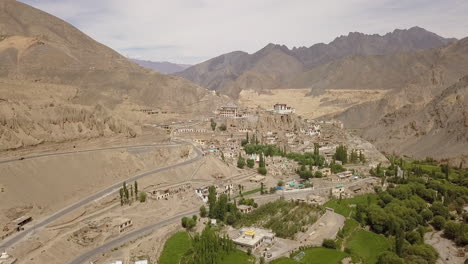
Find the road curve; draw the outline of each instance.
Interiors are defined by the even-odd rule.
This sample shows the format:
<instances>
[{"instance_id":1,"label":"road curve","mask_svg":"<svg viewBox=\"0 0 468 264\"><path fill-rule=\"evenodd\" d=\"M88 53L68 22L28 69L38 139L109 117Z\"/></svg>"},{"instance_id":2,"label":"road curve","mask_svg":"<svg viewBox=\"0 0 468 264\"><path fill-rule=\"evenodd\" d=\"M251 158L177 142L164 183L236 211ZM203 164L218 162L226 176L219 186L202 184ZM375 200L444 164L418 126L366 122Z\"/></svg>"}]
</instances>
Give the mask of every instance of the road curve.
<instances>
[{"instance_id":1,"label":"road curve","mask_svg":"<svg viewBox=\"0 0 468 264\"><path fill-rule=\"evenodd\" d=\"M120 237L106 243L77 257L68 264L82 264L94 257L101 254L109 251L114 248L119 246L127 242L138 238L142 236L150 233L169 224L174 223L178 221L183 217L190 216L199 212L197 209L193 211L185 212L175 216L162 220L159 222L146 226L142 228L126 234Z\"/></svg>"},{"instance_id":2,"label":"road curve","mask_svg":"<svg viewBox=\"0 0 468 264\"><path fill-rule=\"evenodd\" d=\"M26 228L22 231L8 238L0 243L0 248L7 249L17 243L29 234L35 230L41 229L54 221L67 214L73 211L94 201L95 200L113 193L119 190L122 185L124 181L121 181L110 186L90 196L67 207L60 210L52 215L41 220L32 227ZM199 160L203 157L203 153L199 149L192 145L193 150L196 152L196 156L194 158L172 165L148 171L134 176L125 180L126 181L134 181L149 175L169 170L177 167L184 166L190 164ZM44 157L43 153L35 156L29 156L29 158L38 157ZM190 143L180 141L176 144L182 145ZM146 145L149 146L156 146L154 145ZM113 147L116 148L123 148L121 147ZM112 148L105 148L108 149L114 149ZM48 155L54 155L53 153Z\"/></svg>"}]
</instances>

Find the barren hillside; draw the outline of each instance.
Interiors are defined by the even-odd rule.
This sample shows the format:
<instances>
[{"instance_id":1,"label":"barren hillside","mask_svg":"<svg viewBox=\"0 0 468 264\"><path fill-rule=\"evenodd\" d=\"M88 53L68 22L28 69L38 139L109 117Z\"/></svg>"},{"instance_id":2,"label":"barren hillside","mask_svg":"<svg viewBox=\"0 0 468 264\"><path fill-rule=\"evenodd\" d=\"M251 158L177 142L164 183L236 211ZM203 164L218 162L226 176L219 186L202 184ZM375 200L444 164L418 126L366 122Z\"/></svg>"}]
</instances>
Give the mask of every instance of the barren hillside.
<instances>
[{"instance_id":1,"label":"barren hillside","mask_svg":"<svg viewBox=\"0 0 468 264\"><path fill-rule=\"evenodd\" d=\"M0 1L0 99L0 140L1 150L33 145L49 141L61 141L118 134L134 136L138 130L132 127L131 122L125 121L118 117L113 110L123 103L133 105L136 109L155 108L181 112L188 111L196 112L209 110L216 99L207 90L181 78L161 74L142 68L111 49L95 41L71 25L53 16L22 3L12 0Z\"/></svg>"},{"instance_id":2,"label":"barren hillside","mask_svg":"<svg viewBox=\"0 0 468 264\"><path fill-rule=\"evenodd\" d=\"M377 146L390 152L394 151L422 158L428 156L444 158L463 157L467 158L468 136L468 76L464 76L455 84L442 91L442 93L420 109L411 105L407 105L399 110L384 116L376 125L365 129L364 134L367 138L371 139Z\"/></svg>"},{"instance_id":3,"label":"barren hillside","mask_svg":"<svg viewBox=\"0 0 468 264\"><path fill-rule=\"evenodd\" d=\"M328 67L340 70L329 70L327 75L328 81L324 81L323 85L314 87L318 90L326 90L332 88L357 88L362 87L366 88L377 87L384 89L393 90L380 100L367 102L350 108L334 117L343 121L347 127L356 128L363 128L373 124L385 115L393 112L407 105L412 105L413 109L419 109L438 95L447 87L455 83L468 73L468 37L445 47L414 53L403 53L391 56L377 57L356 57L339 63L344 67ZM320 72L325 69L314 69Z\"/></svg>"}]
</instances>

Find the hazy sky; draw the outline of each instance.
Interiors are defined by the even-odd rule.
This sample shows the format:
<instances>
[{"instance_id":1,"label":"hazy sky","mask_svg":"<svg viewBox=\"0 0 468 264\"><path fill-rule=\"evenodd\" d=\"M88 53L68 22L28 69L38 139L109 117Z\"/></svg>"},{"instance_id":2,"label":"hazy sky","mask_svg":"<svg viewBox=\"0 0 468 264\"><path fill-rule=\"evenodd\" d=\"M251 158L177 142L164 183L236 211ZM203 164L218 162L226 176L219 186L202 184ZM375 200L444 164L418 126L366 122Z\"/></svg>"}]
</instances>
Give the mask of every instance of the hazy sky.
<instances>
[{"instance_id":1,"label":"hazy sky","mask_svg":"<svg viewBox=\"0 0 468 264\"><path fill-rule=\"evenodd\" d=\"M65 20L100 42L111 47L126 56L157 61L169 61L181 63L197 63L224 53L241 50L252 53L269 43L284 44L291 48L295 46L309 46L321 42L328 43L338 36L356 31L371 34L384 34L396 28L408 28L417 25L445 37L462 38L468 36L468 0L462 0L165 0L19 0Z\"/></svg>"}]
</instances>

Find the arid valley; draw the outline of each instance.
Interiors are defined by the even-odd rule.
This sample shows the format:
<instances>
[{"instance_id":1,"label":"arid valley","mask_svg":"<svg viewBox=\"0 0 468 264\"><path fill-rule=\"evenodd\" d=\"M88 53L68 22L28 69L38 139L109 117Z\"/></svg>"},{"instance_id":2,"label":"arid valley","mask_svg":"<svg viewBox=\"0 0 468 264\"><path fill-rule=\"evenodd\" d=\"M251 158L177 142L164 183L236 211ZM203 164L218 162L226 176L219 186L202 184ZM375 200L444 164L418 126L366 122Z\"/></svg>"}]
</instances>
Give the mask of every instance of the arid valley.
<instances>
[{"instance_id":1,"label":"arid valley","mask_svg":"<svg viewBox=\"0 0 468 264\"><path fill-rule=\"evenodd\" d=\"M436 27L438 34L422 27L428 20L419 20L422 25L384 31L383 19L364 33L356 32L335 36L328 43L305 41L300 27L289 27L292 21L313 17L303 13L313 5L302 0L295 3L214 3L207 1L168 4L158 0L159 9L147 2L33 1L0 0L0 264L268 264L352 264L468 264L468 27L460 21L459 27ZM415 9L413 5L391 8L374 3L360 3L389 10L388 18L415 11L413 23L423 14L451 5L451 21L467 20L457 13L468 9L467 4L453 0ZM368 17L355 14L350 4L323 3L324 16L333 10L352 13L356 22ZM216 42L201 45L216 33L203 31L202 27L222 27ZM136 38L129 26L152 29ZM291 30L298 38L287 45L269 43L291 38ZM331 25L328 34L316 27L317 38L330 39ZM245 4L250 7L239 21L232 10L244 10ZM243 24L259 37L236 31ZM194 40L185 51L179 41L185 38ZM280 19L289 26L286 31L276 22ZM271 21L267 31L261 19ZM336 23L347 24L345 15ZM290 45L297 41L309 47ZM220 26L205 18L218 19ZM165 21L168 29L156 22Z\"/></svg>"}]
</instances>

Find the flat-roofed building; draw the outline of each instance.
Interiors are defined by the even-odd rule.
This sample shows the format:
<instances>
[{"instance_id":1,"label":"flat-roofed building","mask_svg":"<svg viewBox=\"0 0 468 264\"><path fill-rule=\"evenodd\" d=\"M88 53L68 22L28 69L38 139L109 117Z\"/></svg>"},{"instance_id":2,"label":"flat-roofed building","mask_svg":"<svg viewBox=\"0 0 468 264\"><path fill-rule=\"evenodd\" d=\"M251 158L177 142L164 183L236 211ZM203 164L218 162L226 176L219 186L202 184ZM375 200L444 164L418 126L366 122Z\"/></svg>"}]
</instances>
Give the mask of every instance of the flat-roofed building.
<instances>
[{"instance_id":1,"label":"flat-roofed building","mask_svg":"<svg viewBox=\"0 0 468 264\"><path fill-rule=\"evenodd\" d=\"M252 212L253 208L252 206L246 205L238 205L237 207L240 213L246 214Z\"/></svg>"},{"instance_id":2,"label":"flat-roofed building","mask_svg":"<svg viewBox=\"0 0 468 264\"><path fill-rule=\"evenodd\" d=\"M295 113L295 109L291 107L287 106L287 104L282 104L278 103L273 106L274 113L275 112L281 114L288 114Z\"/></svg>"},{"instance_id":3,"label":"flat-roofed building","mask_svg":"<svg viewBox=\"0 0 468 264\"><path fill-rule=\"evenodd\" d=\"M232 117L237 117L238 113L238 106L232 103L230 103L225 106L222 106L220 110L219 111L219 115L223 117L229 117L234 118Z\"/></svg>"},{"instance_id":4,"label":"flat-roofed building","mask_svg":"<svg viewBox=\"0 0 468 264\"><path fill-rule=\"evenodd\" d=\"M132 220L127 218L120 218L120 217L112 220L113 226L115 226L118 230L119 233L121 233L128 229L132 226L133 226Z\"/></svg>"},{"instance_id":5,"label":"flat-roofed building","mask_svg":"<svg viewBox=\"0 0 468 264\"><path fill-rule=\"evenodd\" d=\"M239 229L238 236L231 240L239 247L246 250L250 248L250 249L255 250L264 243L272 244L275 239L275 235L272 231L253 227L246 228Z\"/></svg>"}]
</instances>

